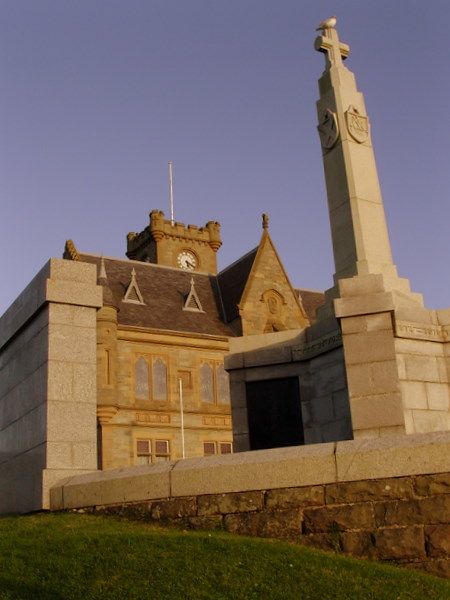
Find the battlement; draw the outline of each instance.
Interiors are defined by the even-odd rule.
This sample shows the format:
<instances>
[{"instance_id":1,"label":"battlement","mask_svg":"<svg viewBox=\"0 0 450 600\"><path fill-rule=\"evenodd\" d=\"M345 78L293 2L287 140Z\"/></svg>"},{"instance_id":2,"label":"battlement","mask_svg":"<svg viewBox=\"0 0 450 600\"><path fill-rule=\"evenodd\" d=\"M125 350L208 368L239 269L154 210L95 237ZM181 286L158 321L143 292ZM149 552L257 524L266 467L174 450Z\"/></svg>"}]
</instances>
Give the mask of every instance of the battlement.
<instances>
[{"instance_id":1,"label":"battlement","mask_svg":"<svg viewBox=\"0 0 450 600\"><path fill-rule=\"evenodd\" d=\"M176 221L172 223L171 219L166 219L163 211L153 209L150 213L150 222L149 229L151 237L158 241L165 236L180 238L207 243L217 252L222 243L220 235L220 223L213 221L208 221L204 227L200 227L192 224L187 225Z\"/></svg>"},{"instance_id":2,"label":"battlement","mask_svg":"<svg viewBox=\"0 0 450 600\"><path fill-rule=\"evenodd\" d=\"M168 254L167 249L168 245L173 247L174 252L178 252L182 246L193 250L196 255L202 252L202 248L216 253L222 244L220 229L220 224L215 221L208 221L205 226L201 227L191 224L186 225L180 222L166 219L163 211L155 209L151 211L149 215L150 219L149 224L144 230L138 233L130 232L127 236L127 257L134 260L163 264L174 265L174 253ZM215 267L211 270L215 272ZM166 247L161 251L163 246Z\"/></svg>"}]
</instances>

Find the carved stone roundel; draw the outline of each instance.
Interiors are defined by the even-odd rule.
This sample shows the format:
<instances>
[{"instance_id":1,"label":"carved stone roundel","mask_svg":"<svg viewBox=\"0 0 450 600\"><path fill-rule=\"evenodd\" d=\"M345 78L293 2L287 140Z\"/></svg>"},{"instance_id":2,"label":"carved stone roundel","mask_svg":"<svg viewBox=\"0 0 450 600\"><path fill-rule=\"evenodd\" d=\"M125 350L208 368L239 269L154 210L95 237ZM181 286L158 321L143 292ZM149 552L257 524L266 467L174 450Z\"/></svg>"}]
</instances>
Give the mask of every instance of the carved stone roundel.
<instances>
[{"instance_id":1,"label":"carved stone roundel","mask_svg":"<svg viewBox=\"0 0 450 600\"><path fill-rule=\"evenodd\" d=\"M367 140L369 132L368 118L360 114L358 110L353 106L351 104L345 114L346 118L347 128L349 132L353 139L359 143L363 143Z\"/></svg>"},{"instance_id":2,"label":"carved stone roundel","mask_svg":"<svg viewBox=\"0 0 450 600\"><path fill-rule=\"evenodd\" d=\"M329 109L325 109L322 113L319 121L318 130L321 142L323 148L328 149L332 148L336 142L339 136L339 129L336 114Z\"/></svg>"}]
</instances>

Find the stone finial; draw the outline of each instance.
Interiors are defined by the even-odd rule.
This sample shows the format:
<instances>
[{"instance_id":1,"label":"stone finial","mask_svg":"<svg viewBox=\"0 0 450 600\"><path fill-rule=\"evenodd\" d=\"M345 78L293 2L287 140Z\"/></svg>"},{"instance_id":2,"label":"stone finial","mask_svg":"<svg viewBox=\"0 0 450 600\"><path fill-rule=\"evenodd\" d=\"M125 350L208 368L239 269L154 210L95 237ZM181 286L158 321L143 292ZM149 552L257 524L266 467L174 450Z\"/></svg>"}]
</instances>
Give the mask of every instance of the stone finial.
<instances>
[{"instance_id":1,"label":"stone finial","mask_svg":"<svg viewBox=\"0 0 450 600\"><path fill-rule=\"evenodd\" d=\"M103 256L102 255L99 267L98 280L98 284L102 286L103 290L103 305L110 307L117 308L115 304L112 292L110 288L109 288L106 270L105 263Z\"/></svg>"},{"instance_id":2,"label":"stone finial","mask_svg":"<svg viewBox=\"0 0 450 600\"><path fill-rule=\"evenodd\" d=\"M269 228L269 215L265 213L263 213L262 216L262 226L263 230L268 230Z\"/></svg>"},{"instance_id":3,"label":"stone finial","mask_svg":"<svg viewBox=\"0 0 450 600\"><path fill-rule=\"evenodd\" d=\"M102 254L101 258L99 270L98 279L99 283L101 281L107 281L107 277L104 259Z\"/></svg>"}]
</instances>

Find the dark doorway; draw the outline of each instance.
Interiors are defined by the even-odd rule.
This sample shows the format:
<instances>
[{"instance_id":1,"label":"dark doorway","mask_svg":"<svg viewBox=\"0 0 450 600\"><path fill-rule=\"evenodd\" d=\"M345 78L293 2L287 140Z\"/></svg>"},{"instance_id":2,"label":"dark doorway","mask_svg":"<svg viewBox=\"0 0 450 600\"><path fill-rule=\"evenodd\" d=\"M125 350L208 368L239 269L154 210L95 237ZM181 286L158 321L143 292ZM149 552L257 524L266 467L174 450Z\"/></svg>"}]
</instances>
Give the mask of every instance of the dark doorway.
<instances>
[{"instance_id":1,"label":"dark doorway","mask_svg":"<svg viewBox=\"0 0 450 600\"><path fill-rule=\"evenodd\" d=\"M246 394L250 445L251 450L300 445L304 443L298 376L289 378L275 379L246 383Z\"/></svg>"}]
</instances>

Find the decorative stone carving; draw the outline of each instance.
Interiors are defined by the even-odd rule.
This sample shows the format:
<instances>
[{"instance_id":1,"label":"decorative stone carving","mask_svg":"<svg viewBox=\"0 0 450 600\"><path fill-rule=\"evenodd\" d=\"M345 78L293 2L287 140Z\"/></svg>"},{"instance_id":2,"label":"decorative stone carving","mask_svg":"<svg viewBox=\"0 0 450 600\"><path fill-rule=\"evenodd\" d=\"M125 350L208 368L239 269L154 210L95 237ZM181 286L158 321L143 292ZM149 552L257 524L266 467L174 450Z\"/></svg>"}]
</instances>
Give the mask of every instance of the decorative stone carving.
<instances>
[{"instance_id":1,"label":"decorative stone carving","mask_svg":"<svg viewBox=\"0 0 450 600\"><path fill-rule=\"evenodd\" d=\"M369 133L369 126L367 117L359 113L358 109L351 105L350 105L348 109L345 114L348 132L349 132L353 139L359 143L363 143L367 140Z\"/></svg>"},{"instance_id":2,"label":"decorative stone carving","mask_svg":"<svg viewBox=\"0 0 450 600\"><path fill-rule=\"evenodd\" d=\"M339 136L339 128L337 118L335 113L329 109L325 109L320 116L318 128L321 144L324 149L331 149L336 142Z\"/></svg>"},{"instance_id":3,"label":"decorative stone carving","mask_svg":"<svg viewBox=\"0 0 450 600\"><path fill-rule=\"evenodd\" d=\"M112 406L97 406L97 417L100 425L105 425L111 421L113 417L117 414L119 408Z\"/></svg>"}]
</instances>

